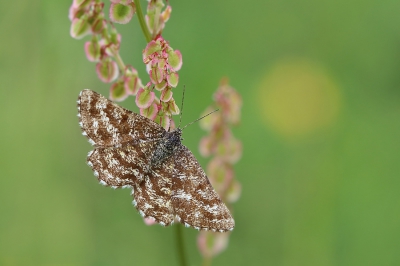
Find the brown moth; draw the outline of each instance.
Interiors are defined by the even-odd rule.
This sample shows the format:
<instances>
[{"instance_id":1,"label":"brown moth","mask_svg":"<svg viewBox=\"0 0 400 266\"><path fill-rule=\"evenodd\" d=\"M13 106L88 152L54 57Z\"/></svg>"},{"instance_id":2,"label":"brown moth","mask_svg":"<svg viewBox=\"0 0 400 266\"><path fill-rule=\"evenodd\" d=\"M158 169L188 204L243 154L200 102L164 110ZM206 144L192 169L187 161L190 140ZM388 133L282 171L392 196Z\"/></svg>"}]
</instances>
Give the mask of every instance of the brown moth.
<instances>
[{"instance_id":1,"label":"brown moth","mask_svg":"<svg viewBox=\"0 0 400 266\"><path fill-rule=\"evenodd\" d=\"M113 188L132 188L133 204L143 217L154 219L158 223L164 226L171 225L175 219L188 227L192 227L199 230L210 230L220 232L234 230L234 221L228 209L211 185L204 171L190 150L181 143L182 129L179 128L169 132L151 120L121 107L96 92L89 90L83 90L80 94L78 100L78 113L79 121L82 131L94 148L88 155L87 162L102 185L109 186Z\"/></svg>"}]
</instances>

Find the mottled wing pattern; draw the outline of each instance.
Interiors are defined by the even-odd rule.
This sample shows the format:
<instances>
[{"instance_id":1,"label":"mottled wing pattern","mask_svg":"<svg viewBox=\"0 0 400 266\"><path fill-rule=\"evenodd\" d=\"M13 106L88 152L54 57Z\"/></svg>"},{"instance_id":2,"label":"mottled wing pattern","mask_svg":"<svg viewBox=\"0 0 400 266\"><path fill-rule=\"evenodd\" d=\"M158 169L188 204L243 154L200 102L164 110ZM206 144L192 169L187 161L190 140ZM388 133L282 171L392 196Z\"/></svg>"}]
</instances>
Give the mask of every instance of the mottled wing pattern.
<instances>
[{"instance_id":1,"label":"mottled wing pattern","mask_svg":"<svg viewBox=\"0 0 400 266\"><path fill-rule=\"evenodd\" d=\"M174 220L174 215L170 200L172 183L171 178L173 175L173 158L168 159L161 167L152 169L147 168L158 141L147 141L138 143L129 143L120 147L115 147L97 148L93 151L89 153L87 163L93 170L95 175L101 184L115 188L132 187L132 194L134 198L133 203L139 212L144 217L152 218L162 225L170 225Z\"/></svg>"},{"instance_id":2,"label":"mottled wing pattern","mask_svg":"<svg viewBox=\"0 0 400 266\"><path fill-rule=\"evenodd\" d=\"M179 149L173 154L175 165L174 169L175 173L172 179L172 197L171 199L173 208L178 220L186 226L191 226L197 229L204 230L210 230L222 232L234 229L234 221L227 207L222 201L211 185L205 173L190 150L182 144Z\"/></svg>"},{"instance_id":3,"label":"mottled wing pattern","mask_svg":"<svg viewBox=\"0 0 400 266\"><path fill-rule=\"evenodd\" d=\"M88 90L83 90L78 98L79 121L83 134L87 136L91 144L96 148L88 154L87 164L91 167L101 184L115 188L128 187L132 188L133 203L143 217L152 218L162 225L171 225L176 217L181 223L198 229L225 232L234 228L234 222L229 211L211 185L206 175L192 153L180 143L181 130L167 133L161 126L142 116L120 107L94 91ZM161 152L162 164L152 164L152 157ZM160 146L160 142L166 145L176 145L177 148L169 158L167 151L171 146ZM177 137L174 143L173 137Z\"/></svg>"},{"instance_id":4,"label":"mottled wing pattern","mask_svg":"<svg viewBox=\"0 0 400 266\"><path fill-rule=\"evenodd\" d=\"M140 182L144 180L144 175L147 170L151 155L156 147L157 141L144 141L139 143L131 142L126 143L119 147L99 147L88 153L87 163L92 169L94 171L94 175L97 177L101 184L115 188L126 187L124 186L133 187L135 183Z\"/></svg>"},{"instance_id":5,"label":"mottled wing pattern","mask_svg":"<svg viewBox=\"0 0 400 266\"><path fill-rule=\"evenodd\" d=\"M138 182L135 188L134 198L133 203L143 217L151 218L162 225L165 226L172 224L175 217L171 202L171 193L172 181L174 173L174 164L173 155L163 163L162 167L151 169L149 173L145 175L144 182Z\"/></svg>"},{"instance_id":6,"label":"mottled wing pattern","mask_svg":"<svg viewBox=\"0 0 400 266\"><path fill-rule=\"evenodd\" d=\"M78 115L80 119L79 123L82 130L82 134L87 136L91 144L97 147L102 147L117 146L123 143L131 141L138 142L153 139L162 138L166 132L161 126L150 120L138 114L132 112L117 105L96 92L89 90L83 90L78 99Z\"/></svg>"}]
</instances>

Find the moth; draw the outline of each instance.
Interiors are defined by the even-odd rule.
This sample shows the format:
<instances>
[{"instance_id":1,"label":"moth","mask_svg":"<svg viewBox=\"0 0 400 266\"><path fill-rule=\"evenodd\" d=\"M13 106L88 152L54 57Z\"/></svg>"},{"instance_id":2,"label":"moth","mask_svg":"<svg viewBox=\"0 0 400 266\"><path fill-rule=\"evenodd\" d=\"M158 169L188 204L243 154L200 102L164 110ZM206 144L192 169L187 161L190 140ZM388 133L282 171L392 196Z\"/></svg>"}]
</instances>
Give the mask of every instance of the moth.
<instances>
[{"instance_id":1,"label":"moth","mask_svg":"<svg viewBox=\"0 0 400 266\"><path fill-rule=\"evenodd\" d=\"M102 185L114 188L128 188L132 189L133 204L143 217L152 219L161 225L166 226L173 224L175 220L183 224L187 227L192 227L198 230L210 230L218 232L232 231L234 227L234 221L228 209L210 183L204 171L190 150L182 144L182 129L178 128L172 131L167 131L158 124L145 117L121 107L99 94L91 90L82 90L77 101L79 123L83 133L95 148L87 154L87 163L92 169L94 174Z\"/></svg>"}]
</instances>

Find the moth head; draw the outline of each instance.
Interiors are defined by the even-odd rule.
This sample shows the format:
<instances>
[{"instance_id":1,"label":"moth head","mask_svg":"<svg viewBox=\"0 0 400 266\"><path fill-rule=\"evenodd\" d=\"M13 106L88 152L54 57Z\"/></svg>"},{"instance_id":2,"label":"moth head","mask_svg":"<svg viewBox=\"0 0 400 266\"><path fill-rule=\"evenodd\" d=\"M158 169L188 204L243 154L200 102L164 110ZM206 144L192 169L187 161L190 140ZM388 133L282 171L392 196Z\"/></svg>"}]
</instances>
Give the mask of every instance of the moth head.
<instances>
[{"instance_id":1,"label":"moth head","mask_svg":"<svg viewBox=\"0 0 400 266\"><path fill-rule=\"evenodd\" d=\"M182 129L180 128L178 128L176 129L171 132L167 133L168 134L167 137L168 141L171 141L173 143L180 143L182 139Z\"/></svg>"},{"instance_id":2,"label":"moth head","mask_svg":"<svg viewBox=\"0 0 400 266\"><path fill-rule=\"evenodd\" d=\"M177 133L175 133L177 138L180 138L178 139L183 140L182 135L182 129L180 128L178 128L174 131Z\"/></svg>"}]
</instances>

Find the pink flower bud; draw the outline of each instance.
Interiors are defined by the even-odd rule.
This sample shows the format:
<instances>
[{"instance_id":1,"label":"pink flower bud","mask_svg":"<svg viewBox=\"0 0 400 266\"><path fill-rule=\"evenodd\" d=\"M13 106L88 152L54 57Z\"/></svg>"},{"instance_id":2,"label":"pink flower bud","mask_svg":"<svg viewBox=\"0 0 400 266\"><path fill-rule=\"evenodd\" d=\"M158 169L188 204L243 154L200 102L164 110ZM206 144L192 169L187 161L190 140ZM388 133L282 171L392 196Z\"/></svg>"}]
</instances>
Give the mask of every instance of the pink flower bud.
<instances>
[{"instance_id":1,"label":"pink flower bud","mask_svg":"<svg viewBox=\"0 0 400 266\"><path fill-rule=\"evenodd\" d=\"M159 91L161 91L165 89L167 85L167 83L164 79L163 81L159 82L161 83L155 84L155 88Z\"/></svg>"},{"instance_id":2,"label":"pink flower bud","mask_svg":"<svg viewBox=\"0 0 400 266\"><path fill-rule=\"evenodd\" d=\"M159 58L157 61L157 66L161 71L165 71L163 70L166 69L167 62L166 61L164 58Z\"/></svg>"},{"instance_id":3,"label":"pink flower bud","mask_svg":"<svg viewBox=\"0 0 400 266\"><path fill-rule=\"evenodd\" d=\"M161 47L160 43L153 40L149 42L143 52L143 59L145 64L147 64L148 63L146 59L151 55L159 51L161 51Z\"/></svg>"},{"instance_id":4,"label":"pink flower bud","mask_svg":"<svg viewBox=\"0 0 400 266\"><path fill-rule=\"evenodd\" d=\"M177 73L173 72L168 75L167 76L168 85L171 87L175 88L177 86L179 79L179 75Z\"/></svg>"},{"instance_id":5,"label":"pink flower bud","mask_svg":"<svg viewBox=\"0 0 400 266\"><path fill-rule=\"evenodd\" d=\"M164 77L163 72L161 69L155 67L151 69L149 74L150 76L151 82L154 84L160 84Z\"/></svg>"},{"instance_id":6,"label":"pink flower bud","mask_svg":"<svg viewBox=\"0 0 400 266\"><path fill-rule=\"evenodd\" d=\"M125 70L125 75L129 76L131 75L138 76L138 74L137 70L133 67L128 65Z\"/></svg>"},{"instance_id":7,"label":"pink flower bud","mask_svg":"<svg viewBox=\"0 0 400 266\"><path fill-rule=\"evenodd\" d=\"M155 220L152 218L147 218L149 217L145 218L144 219L144 223L149 226L152 225L157 224Z\"/></svg>"},{"instance_id":8,"label":"pink flower bud","mask_svg":"<svg viewBox=\"0 0 400 266\"><path fill-rule=\"evenodd\" d=\"M106 60L96 63L96 71L98 76L100 80L106 83L112 82L114 80L118 77L118 68L117 63L111 60L107 59Z\"/></svg>"},{"instance_id":9,"label":"pink flower bud","mask_svg":"<svg viewBox=\"0 0 400 266\"><path fill-rule=\"evenodd\" d=\"M154 100L155 96L154 92L153 92L149 90L145 90L142 88L140 88L136 96L136 105L141 109L146 109L150 107Z\"/></svg>"},{"instance_id":10,"label":"pink flower bud","mask_svg":"<svg viewBox=\"0 0 400 266\"><path fill-rule=\"evenodd\" d=\"M170 17L171 11L172 13L172 7L169 5L168 5L165 10L161 13L161 17L164 23L168 21Z\"/></svg>"},{"instance_id":11,"label":"pink flower bud","mask_svg":"<svg viewBox=\"0 0 400 266\"><path fill-rule=\"evenodd\" d=\"M166 89L164 89L161 94L160 100L164 102L169 102L171 99L173 95L172 89L168 88Z\"/></svg>"},{"instance_id":12,"label":"pink flower bud","mask_svg":"<svg viewBox=\"0 0 400 266\"><path fill-rule=\"evenodd\" d=\"M225 250L228 244L229 237L229 233L215 233L211 232L201 231L198 236L197 241L198 247L203 257L207 258L211 258L219 254L220 253L224 250Z\"/></svg>"},{"instance_id":13,"label":"pink flower bud","mask_svg":"<svg viewBox=\"0 0 400 266\"><path fill-rule=\"evenodd\" d=\"M178 106L176 105L175 100L172 100L167 103L168 105L167 110L170 114L175 115L179 114L180 111Z\"/></svg>"},{"instance_id":14,"label":"pink flower bud","mask_svg":"<svg viewBox=\"0 0 400 266\"><path fill-rule=\"evenodd\" d=\"M93 11L95 15L100 15L98 14L103 13L104 3L99 1L93 0L95 1L91 0L87 0L89 3L90 1L93 7ZM101 14L102 19L103 18L103 14Z\"/></svg>"},{"instance_id":15,"label":"pink flower bud","mask_svg":"<svg viewBox=\"0 0 400 266\"><path fill-rule=\"evenodd\" d=\"M111 87L110 92L110 96L109 98L113 101L121 101L125 100L128 96L129 95L125 89L124 86L124 82L122 81L121 81L114 83Z\"/></svg>"},{"instance_id":16,"label":"pink flower bud","mask_svg":"<svg viewBox=\"0 0 400 266\"><path fill-rule=\"evenodd\" d=\"M139 77L138 78L138 73L136 69L131 66L127 66L125 70L124 77L124 87L128 94L132 95L136 95L140 87L141 88L142 86L143 89L143 85Z\"/></svg>"},{"instance_id":17,"label":"pink flower bud","mask_svg":"<svg viewBox=\"0 0 400 266\"><path fill-rule=\"evenodd\" d=\"M164 5L163 1L149 1L149 3L147 7L147 13L145 17L147 27L148 27L150 33L154 36L161 34L161 32L165 26L165 22L169 19L171 11L172 10L170 6L166 6L168 7L162 12L161 11L164 6Z\"/></svg>"},{"instance_id":18,"label":"pink flower bud","mask_svg":"<svg viewBox=\"0 0 400 266\"><path fill-rule=\"evenodd\" d=\"M90 25L86 19L82 18L76 18L72 20L71 28L70 29L70 36L76 39L81 39L90 33L91 31Z\"/></svg>"},{"instance_id":19,"label":"pink flower bud","mask_svg":"<svg viewBox=\"0 0 400 266\"><path fill-rule=\"evenodd\" d=\"M112 3L110 7L109 15L111 21L117 23L124 24L128 23L131 19L135 11L135 6L133 5L128 5L120 3Z\"/></svg>"},{"instance_id":20,"label":"pink flower bud","mask_svg":"<svg viewBox=\"0 0 400 266\"><path fill-rule=\"evenodd\" d=\"M91 28L92 32L98 34L102 33L102 32L107 26L106 22L103 18L99 18L97 19L92 23Z\"/></svg>"},{"instance_id":21,"label":"pink flower bud","mask_svg":"<svg viewBox=\"0 0 400 266\"><path fill-rule=\"evenodd\" d=\"M74 18L79 18L81 15L82 14L78 15L80 13L81 9L78 9L80 8L73 5L71 5L69 11L68 17L71 22L72 22Z\"/></svg>"},{"instance_id":22,"label":"pink flower bud","mask_svg":"<svg viewBox=\"0 0 400 266\"><path fill-rule=\"evenodd\" d=\"M227 84L227 80L223 79L220 86L217 91L214 95L214 98L217 103L217 105L221 107L224 117L226 121L232 124L237 124L240 120L240 113L242 105L242 101L241 97L237 91Z\"/></svg>"},{"instance_id":23,"label":"pink flower bud","mask_svg":"<svg viewBox=\"0 0 400 266\"><path fill-rule=\"evenodd\" d=\"M174 51L174 50L171 49L171 51L168 51L168 63L175 71L179 71L181 68L183 63L182 60L182 55L179 50Z\"/></svg>"},{"instance_id":24,"label":"pink flower bud","mask_svg":"<svg viewBox=\"0 0 400 266\"><path fill-rule=\"evenodd\" d=\"M126 90L128 94L133 95L135 96L139 90L140 87L143 87L142 83L141 85L141 80L136 76L129 76L125 78L124 84L125 90Z\"/></svg>"},{"instance_id":25,"label":"pink flower bud","mask_svg":"<svg viewBox=\"0 0 400 266\"><path fill-rule=\"evenodd\" d=\"M233 180L227 190L225 196L226 201L229 203L233 203L237 201L240 197L242 188L240 183L238 181L234 180Z\"/></svg>"},{"instance_id":26,"label":"pink flower bud","mask_svg":"<svg viewBox=\"0 0 400 266\"><path fill-rule=\"evenodd\" d=\"M199 147L200 154L204 157L207 157L211 155L215 149L215 142L211 136L205 136L200 140Z\"/></svg>"},{"instance_id":27,"label":"pink flower bud","mask_svg":"<svg viewBox=\"0 0 400 266\"><path fill-rule=\"evenodd\" d=\"M157 105L153 102L148 108L142 109L141 107L140 112L141 115L146 117L152 120L155 120L156 116L157 118L158 109Z\"/></svg>"},{"instance_id":28,"label":"pink flower bud","mask_svg":"<svg viewBox=\"0 0 400 266\"><path fill-rule=\"evenodd\" d=\"M171 122L171 118L165 114L161 116L157 116L155 120L154 120L156 123L161 125L165 130L169 130L170 128Z\"/></svg>"},{"instance_id":29,"label":"pink flower bud","mask_svg":"<svg viewBox=\"0 0 400 266\"><path fill-rule=\"evenodd\" d=\"M113 56L118 52L121 41L121 35L119 34L114 34L112 33L111 35L110 42L103 38L99 40L99 43L101 47L102 51L104 51L104 54L109 56Z\"/></svg>"},{"instance_id":30,"label":"pink flower bud","mask_svg":"<svg viewBox=\"0 0 400 266\"><path fill-rule=\"evenodd\" d=\"M214 157L210 162L207 168L207 173L211 183L218 194L223 195L225 194L225 192L228 188L232 181L233 177L233 170L231 166L224 162L221 158L217 157Z\"/></svg>"},{"instance_id":31,"label":"pink flower bud","mask_svg":"<svg viewBox=\"0 0 400 266\"><path fill-rule=\"evenodd\" d=\"M241 157L242 153L242 146L241 142L236 139L232 136L227 138L226 138L218 144L217 149L217 154L225 158L223 159L233 164L237 162Z\"/></svg>"},{"instance_id":32,"label":"pink flower bud","mask_svg":"<svg viewBox=\"0 0 400 266\"><path fill-rule=\"evenodd\" d=\"M95 40L93 40L89 42L86 42L84 47L85 49L85 53L88 60L92 62L98 62L100 59L100 47L99 43Z\"/></svg>"}]
</instances>

